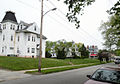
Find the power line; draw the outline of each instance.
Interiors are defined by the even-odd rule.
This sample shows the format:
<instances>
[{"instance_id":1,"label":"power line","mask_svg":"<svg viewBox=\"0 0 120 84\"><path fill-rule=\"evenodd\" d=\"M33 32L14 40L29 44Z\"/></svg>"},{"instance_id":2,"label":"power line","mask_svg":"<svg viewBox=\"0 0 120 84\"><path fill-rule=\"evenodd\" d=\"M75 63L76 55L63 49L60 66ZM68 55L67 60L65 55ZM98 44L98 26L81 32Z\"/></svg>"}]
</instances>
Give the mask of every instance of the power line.
<instances>
[{"instance_id":1,"label":"power line","mask_svg":"<svg viewBox=\"0 0 120 84\"><path fill-rule=\"evenodd\" d=\"M68 27L59 21L57 20L54 17L51 18L53 19L60 24L62 24L62 27L64 25L70 32L74 32L71 30L71 28ZM21 3L34 9L36 9L38 11L40 10L28 4L21 1L20 0L15 0L18 1L19 3ZM67 22L68 25L71 27L71 26L68 24L68 21L65 20L65 19L62 18L61 16L55 13L58 17L60 17L62 20L64 20L65 22ZM65 16L65 14L59 8L57 8L60 13ZM51 2L51 3L53 6L56 7L55 5L50 1L49 2ZM43 4L49 8L47 5ZM85 38L82 39L86 40ZM87 33L87 36L89 33ZM50 15L49 16L51 17ZM83 31L86 32L86 31ZM73 34L73 33L70 33ZM78 34L79 35L79 34ZM81 35L80 35L81 36ZM68 37L68 36L67 36ZM88 39L87 39L88 40ZM90 40L91 41L91 40ZM93 43L93 42L92 43Z\"/></svg>"},{"instance_id":2,"label":"power line","mask_svg":"<svg viewBox=\"0 0 120 84\"><path fill-rule=\"evenodd\" d=\"M99 40L95 38L90 34L83 29L84 28L79 28L83 30L82 31L86 33L88 35L94 38L95 40L101 42ZM57 8L62 15L66 15L58 8ZM54 6L55 7L56 7L55 4L51 3L53 2L49 0L50 4ZM55 14L61 18L66 22L66 20L62 18L62 17L55 13ZM67 24L69 25L68 22Z\"/></svg>"},{"instance_id":3,"label":"power line","mask_svg":"<svg viewBox=\"0 0 120 84\"><path fill-rule=\"evenodd\" d=\"M15 0L18 2L26 6L36 10L38 12L39 9L31 5L20 0Z\"/></svg>"}]
</instances>

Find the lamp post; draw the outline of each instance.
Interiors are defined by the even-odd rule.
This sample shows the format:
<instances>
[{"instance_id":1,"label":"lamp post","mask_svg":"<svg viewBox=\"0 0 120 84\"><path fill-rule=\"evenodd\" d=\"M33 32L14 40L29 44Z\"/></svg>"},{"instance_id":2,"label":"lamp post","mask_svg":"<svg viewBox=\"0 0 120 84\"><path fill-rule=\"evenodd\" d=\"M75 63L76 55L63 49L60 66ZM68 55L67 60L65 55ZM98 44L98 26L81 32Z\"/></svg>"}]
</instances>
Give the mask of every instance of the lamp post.
<instances>
[{"instance_id":1,"label":"lamp post","mask_svg":"<svg viewBox=\"0 0 120 84\"><path fill-rule=\"evenodd\" d=\"M42 53L42 34L43 22L43 16L47 14L48 12L56 10L58 8L55 8L51 9L44 14L43 13L43 0L41 0L41 18L40 31L40 52L39 61L38 68L38 72L41 73L41 65Z\"/></svg>"}]
</instances>

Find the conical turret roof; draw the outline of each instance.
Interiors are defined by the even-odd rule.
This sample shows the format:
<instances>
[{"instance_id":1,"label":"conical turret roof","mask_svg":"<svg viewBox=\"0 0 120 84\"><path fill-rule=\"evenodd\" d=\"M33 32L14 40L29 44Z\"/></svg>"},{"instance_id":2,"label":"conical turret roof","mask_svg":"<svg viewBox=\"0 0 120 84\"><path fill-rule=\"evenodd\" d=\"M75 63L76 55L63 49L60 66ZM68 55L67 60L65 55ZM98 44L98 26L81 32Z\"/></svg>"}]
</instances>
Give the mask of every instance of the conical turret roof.
<instances>
[{"instance_id":1,"label":"conical turret roof","mask_svg":"<svg viewBox=\"0 0 120 84\"><path fill-rule=\"evenodd\" d=\"M17 20L15 16L15 13L11 11L7 11L6 14L3 19L2 22L8 21L12 21L16 23L17 23Z\"/></svg>"}]
</instances>

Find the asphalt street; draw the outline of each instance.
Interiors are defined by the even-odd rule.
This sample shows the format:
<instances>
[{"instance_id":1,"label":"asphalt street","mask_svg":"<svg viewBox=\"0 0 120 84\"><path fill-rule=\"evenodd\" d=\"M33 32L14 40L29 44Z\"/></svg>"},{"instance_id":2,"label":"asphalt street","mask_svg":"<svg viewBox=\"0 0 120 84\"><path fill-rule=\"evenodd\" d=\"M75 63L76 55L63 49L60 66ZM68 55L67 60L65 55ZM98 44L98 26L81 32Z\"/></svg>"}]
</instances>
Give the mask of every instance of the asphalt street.
<instances>
[{"instance_id":1,"label":"asphalt street","mask_svg":"<svg viewBox=\"0 0 120 84\"><path fill-rule=\"evenodd\" d=\"M33 75L29 77L20 79L6 81L4 82L0 82L0 84L85 84L83 83L89 79L85 76L88 74L90 75L91 74L97 69L101 67L107 66L111 66L115 67L119 65L115 65L114 63L110 63L108 64L98 65L96 66L88 67L77 69L67 71L55 73L44 75Z\"/></svg>"}]
</instances>

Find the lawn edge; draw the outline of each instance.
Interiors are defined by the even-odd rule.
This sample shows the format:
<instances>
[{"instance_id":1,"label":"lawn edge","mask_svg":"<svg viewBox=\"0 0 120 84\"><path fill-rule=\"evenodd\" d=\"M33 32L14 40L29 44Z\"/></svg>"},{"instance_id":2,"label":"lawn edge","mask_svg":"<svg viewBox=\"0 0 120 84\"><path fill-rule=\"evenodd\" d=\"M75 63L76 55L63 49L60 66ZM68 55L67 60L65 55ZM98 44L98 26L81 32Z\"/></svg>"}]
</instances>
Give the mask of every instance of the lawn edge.
<instances>
[{"instance_id":1,"label":"lawn edge","mask_svg":"<svg viewBox=\"0 0 120 84\"><path fill-rule=\"evenodd\" d=\"M45 70L43 69L43 70L41 70L41 74L40 73L38 73L38 70L33 70L33 71L26 71L25 74L39 75L40 74L41 75L41 74L50 74L50 73L62 72L62 71L73 70L73 69L79 69L79 68L89 67L89 66L95 66L95 65L105 64L105 63L90 63L90 64L85 64L86 65L70 66L68 67L66 66L66 67L62 67L60 68L60 67L58 68L57 67L52 69L46 69Z\"/></svg>"}]
</instances>

